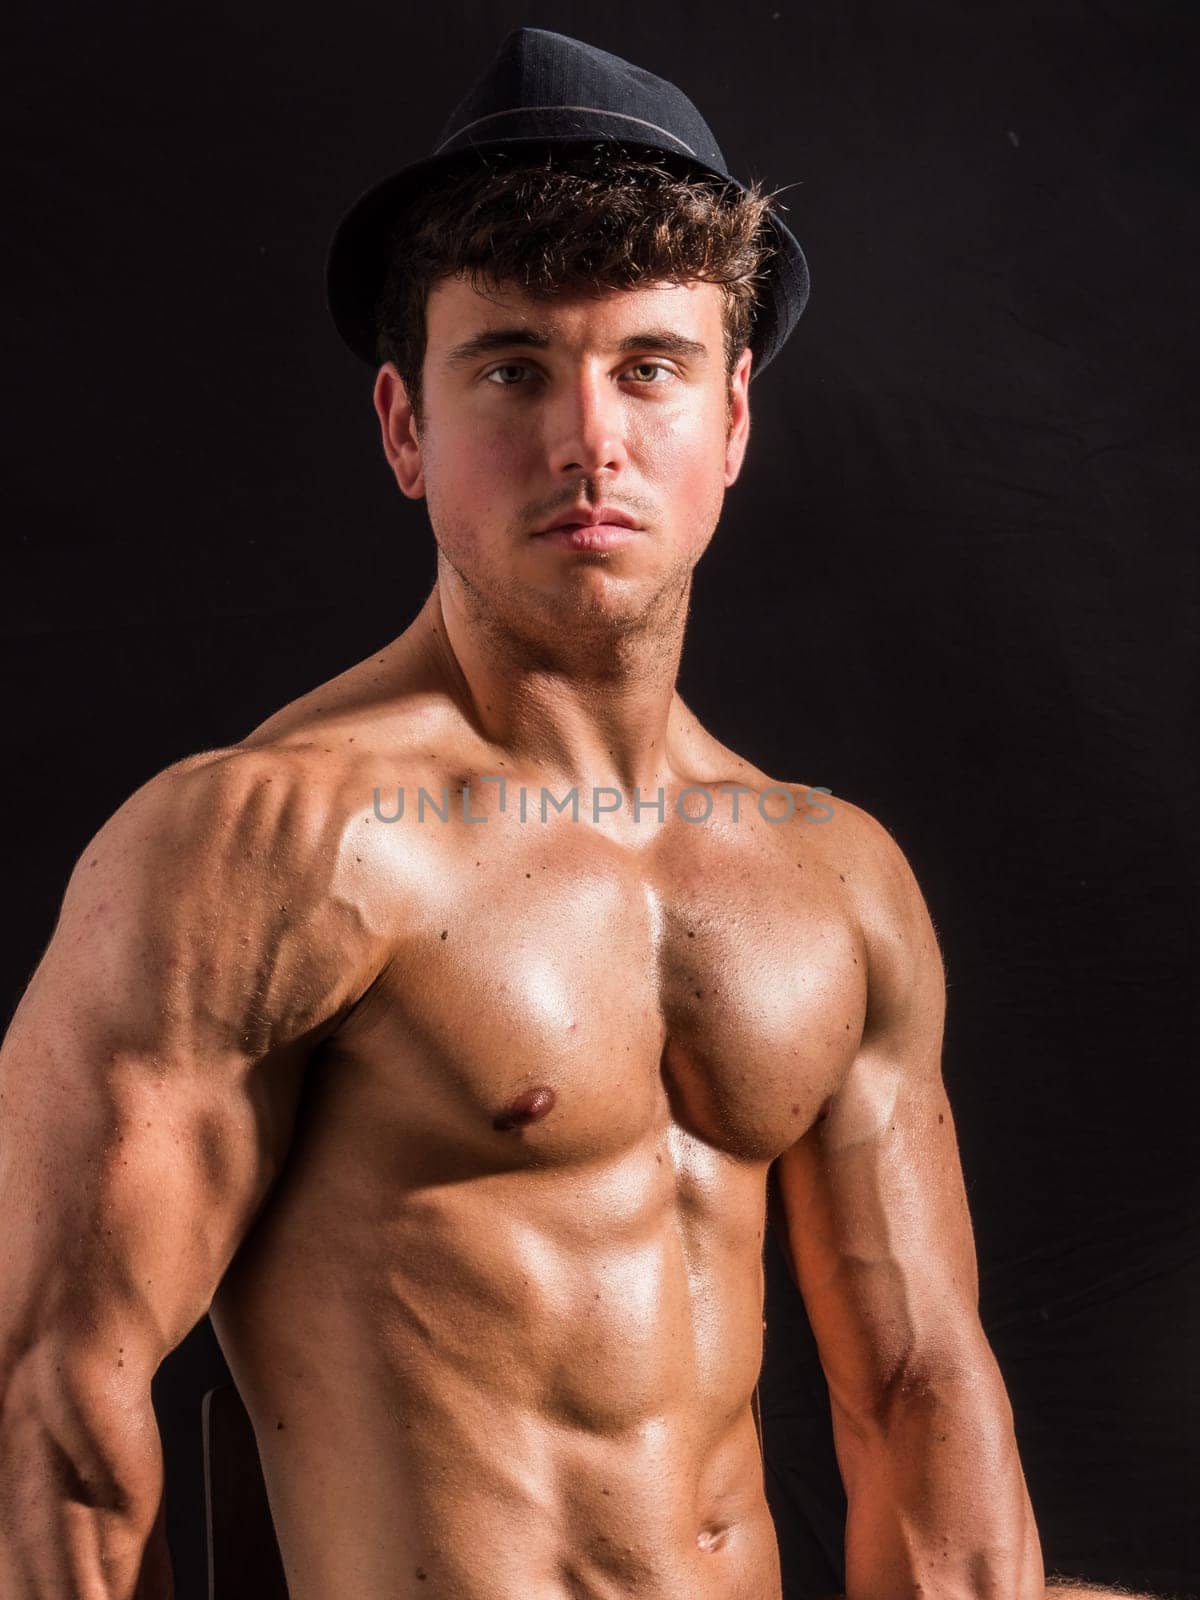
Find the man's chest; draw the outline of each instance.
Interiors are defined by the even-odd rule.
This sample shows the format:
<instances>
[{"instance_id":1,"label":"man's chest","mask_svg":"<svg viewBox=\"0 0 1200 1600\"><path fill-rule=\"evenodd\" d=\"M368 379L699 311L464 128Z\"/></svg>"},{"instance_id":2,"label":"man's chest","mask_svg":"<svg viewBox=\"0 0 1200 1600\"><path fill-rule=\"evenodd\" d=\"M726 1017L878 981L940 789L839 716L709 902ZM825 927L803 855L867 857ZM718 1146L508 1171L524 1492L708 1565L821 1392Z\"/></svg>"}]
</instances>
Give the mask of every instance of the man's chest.
<instances>
[{"instance_id":1,"label":"man's chest","mask_svg":"<svg viewBox=\"0 0 1200 1600\"><path fill-rule=\"evenodd\" d=\"M785 834L760 824L742 829L680 825L635 851L588 827L511 828L410 845L405 866L416 914L400 917L387 971L331 1045L339 1096L361 1098L373 1126L389 1123L403 1110L403 1145L432 1161L453 1147L471 1159L557 1168L617 1158L670 1127L737 1161L766 1164L804 1134L845 1074L860 1039L866 1000L866 955L840 875L812 826L794 823Z\"/></svg>"}]
</instances>

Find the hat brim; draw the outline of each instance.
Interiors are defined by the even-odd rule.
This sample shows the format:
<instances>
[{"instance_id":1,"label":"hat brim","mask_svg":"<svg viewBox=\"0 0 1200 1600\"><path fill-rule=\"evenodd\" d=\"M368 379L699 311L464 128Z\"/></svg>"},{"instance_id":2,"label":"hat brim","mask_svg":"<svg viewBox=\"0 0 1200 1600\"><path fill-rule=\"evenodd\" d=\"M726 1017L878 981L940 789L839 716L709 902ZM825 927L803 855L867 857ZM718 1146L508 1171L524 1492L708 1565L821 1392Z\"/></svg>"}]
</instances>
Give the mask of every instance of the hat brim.
<instances>
[{"instance_id":1,"label":"hat brim","mask_svg":"<svg viewBox=\"0 0 1200 1600\"><path fill-rule=\"evenodd\" d=\"M388 264L388 236L400 212L437 178L470 163L472 158L496 152L576 142L595 142L596 134L582 133L548 140L543 135L481 143L421 159L369 187L345 212L334 231L325 263L325 294L330 315L343 341L365 364L377 366L374 312L385 283ZM788 337L808 301L810 282L807 260L797 240L773 208L767 213L776 252L768 265L765 291L757 309L750 343L754 354L751 379L765 369ZM622 138L618 143L631 150L644 149L671 168L732 183L745 192L745 184L680 153Z\"/></svg>"}]
</instances>

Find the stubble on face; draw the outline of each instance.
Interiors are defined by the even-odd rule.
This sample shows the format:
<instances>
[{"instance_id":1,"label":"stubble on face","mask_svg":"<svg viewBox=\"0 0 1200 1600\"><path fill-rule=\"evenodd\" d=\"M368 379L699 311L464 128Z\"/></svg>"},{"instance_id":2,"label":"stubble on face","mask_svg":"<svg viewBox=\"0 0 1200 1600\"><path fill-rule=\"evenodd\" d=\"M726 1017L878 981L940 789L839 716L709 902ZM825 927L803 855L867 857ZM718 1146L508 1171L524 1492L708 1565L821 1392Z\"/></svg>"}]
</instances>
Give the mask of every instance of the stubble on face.
<instances>
[{"instance_id":1,"label":"stubble on face","mask_svg":"<svg viewBox=\"0 0 1200 1600\"><path fill-rule=\"evenodd\" d=\"M668 666L678 653L678 640L686 621L694 567L687 557L678 557L665 572L654 591L648 594L643 585L626 585L627 603L614 597L612 580L595 570L608 560L602 553L574 559L573 581L551 596L506 571L494 572L488 579L455 561L456 538L438 534L439 583L443 581L442 563L455 575L466 619L495 659L513 668L613 680L626 678L635 670Z\"/></svg>"},{"instance_id":2,"label":"stubble on face","mask_svg":"<svg viewBox=\"0 0 1200 1600\"><path fill-rule=\"evenodd\" d=\"M719 296L706 284L680 324L681 330L705 339L718 368L680 383L677 401L633 399L613 413L630 471L612 479L612 488L582 470L570 497L568 480L546 470L526 435L536 436L538 425L535 398L481 394L477 380L428 385L421 441L428 512L438 547L439 583L454 591L464 618L496 657L516 667L567 671L601 678L676 660L690 596L692 573L718 522L724 497L723 479L715 467L722 441L712 439L713 376L725 377ZM530 528L570 499L596 504L608 500L634 513L647 529L649 563L638 552L562 553L561 565L549 569L528 561ZM634 295L616 297L616 320L565 324L579 336L614 337L679 314L679 295ZM455 285L441 307L440 342L446 347L479 323L477 300L465 285ZM500 497L522 505L509 527L480 529L463 480L480 485L476 503L486 503L493 482ZM540 322L543 308L510 295L504 309ZM725 442L730 434L729 384L720 399ZM517 350L510 359L525 363L530 353ZM529 470L513 461L528 451ZM662 548L674 545L660 566Z\"/></svg>"}]
</instances>

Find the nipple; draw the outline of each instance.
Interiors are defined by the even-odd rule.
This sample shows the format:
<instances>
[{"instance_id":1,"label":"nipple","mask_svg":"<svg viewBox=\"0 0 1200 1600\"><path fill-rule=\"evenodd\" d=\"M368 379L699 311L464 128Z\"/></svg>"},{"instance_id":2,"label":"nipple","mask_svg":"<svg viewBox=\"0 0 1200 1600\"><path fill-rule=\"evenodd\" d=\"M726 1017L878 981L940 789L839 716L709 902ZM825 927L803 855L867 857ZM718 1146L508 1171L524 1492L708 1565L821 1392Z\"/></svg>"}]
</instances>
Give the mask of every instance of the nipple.
<instances>
[{"instance_id":1,"label":"nipple","mask_svg":"<svg viewBox=\"0 0 1200 1600\"><path fill-rule=\"evenodd\" d=\"M554 1090L546 1086L539 1086L523 1092L493 1119L493 1128L498 1131L508 1131L528 1125L545 1117L554 1108L556 1097Z\"/></svg>"}]
</instances>

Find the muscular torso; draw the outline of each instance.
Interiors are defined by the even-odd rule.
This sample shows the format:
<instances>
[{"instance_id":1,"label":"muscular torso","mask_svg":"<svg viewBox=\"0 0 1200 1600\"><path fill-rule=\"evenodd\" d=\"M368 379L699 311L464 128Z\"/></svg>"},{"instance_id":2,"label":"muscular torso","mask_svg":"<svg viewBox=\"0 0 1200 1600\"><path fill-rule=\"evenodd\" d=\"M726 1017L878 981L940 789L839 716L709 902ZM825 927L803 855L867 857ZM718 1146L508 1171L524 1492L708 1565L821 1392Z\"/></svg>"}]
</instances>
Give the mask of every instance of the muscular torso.
<instances>
[{"instance_id":1,"label":"muscular torso","mask_svg":"<svg viewBox=\"0 0 1200 1600\"><path fill-rule=\"evenodd\" d=\"M509 770L503 815L487 754L440 712L381 722L329 696L257 742L297 750L345 816L336 884L381 941L379 976L309 1060L288 1162L213 1303L213 1322L255 1428L292 1600L625 1600L778 1600L779 1570L751 1402L761 1362L765 1183L769 1163L814 1124L860 1043L866 996L864 939L851 907L837 801L808 806L798 785L793 819L769 824L746 796L735 824L721 782L765 788L770 780L694 730L694 768L677 782L709 786L716 799L709 821L684 823L666 791L666 820L609 818L538 816L541 773ZM417 786L451 797L450 820L416 816ZM381 821L394 811L398 783L406 790L403 820ZM529 794L527 821L516 814L519 786Z\"/></svg>"}]
</instances>

